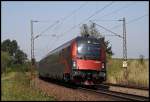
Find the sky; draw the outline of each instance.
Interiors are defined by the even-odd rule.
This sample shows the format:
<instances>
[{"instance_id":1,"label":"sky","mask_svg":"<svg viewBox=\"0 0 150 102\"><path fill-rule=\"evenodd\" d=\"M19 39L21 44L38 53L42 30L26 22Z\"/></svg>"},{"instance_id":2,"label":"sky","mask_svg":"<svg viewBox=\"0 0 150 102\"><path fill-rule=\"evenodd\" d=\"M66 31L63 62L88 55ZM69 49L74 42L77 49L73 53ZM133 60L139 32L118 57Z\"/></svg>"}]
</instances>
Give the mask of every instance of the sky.
<instances>
[{"instance_id":1,"label":"sky","mask_svg":"<svg viewBox=\"0 0 150 102\"><path fill-rule=\"evenodd\" d=\"M40 22L33 22L33 29L34 37L39 34L42 35L35 40L35 57L37 61L41 60L45 56L52 50L75 37L80 35L80 28L82 24L86 24L90 25L91 23L88 21L90 20L120 35L123 35L123 31L122 22L116 21L125 17L126 21L127 46L127 58L139 58L139 55L143 54L145 58L149 58L149 17L149 2L147 1L89 1L3 1L1 7L1 42L7 39L16 40L21 50L23 50L27 55L30 60L31 52L31 20L36 20ZM123 54L123 46L122 48L123 40L116 36L108 36L113 34L97 26L96 27L100 33L101 32L102 36L105 36L105 39L109 41L111 46L114 53L113 58L122 58ZM48 27L50 28L45 31ZM43 33L41 32L46 31Z\"/></svg>"}]
</instances>

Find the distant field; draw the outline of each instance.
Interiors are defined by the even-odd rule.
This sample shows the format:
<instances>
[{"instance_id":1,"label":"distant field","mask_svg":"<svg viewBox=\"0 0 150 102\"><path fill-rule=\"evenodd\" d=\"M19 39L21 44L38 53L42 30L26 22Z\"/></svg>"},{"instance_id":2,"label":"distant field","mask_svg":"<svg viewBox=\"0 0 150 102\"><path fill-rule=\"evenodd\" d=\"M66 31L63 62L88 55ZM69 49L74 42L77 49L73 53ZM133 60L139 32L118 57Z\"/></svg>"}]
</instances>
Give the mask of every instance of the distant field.
<instances>
[{"instance_id":1,"label":"distant field","mask_svg":"<svg viewBox=\"0 0 150 102\"><path fill-rule=\"evenodd\" d=\"M107 64L107 78L108 78L107 82L111 83L118 84L133 85L143 87L149 87L149 61L148 59L143 61L143 63L139 62L141 61L137 59L129 59L128 62L127 74L127 78L125 78L124 71L125 73L125 69L122 66L122 60L120 59L111 59L113 60L109 60Z\"/></svg>"},{"instance_id":2,"label":"distant field","mask_svg":"<svg viewBox=\"0 0 150 102\"><path fill-rule=\"evenodd\" d=\"M54 101L55 99L44 94L40 91L37 89L33 89L35 88L30 87L30 82L28 78L25 73L19 72L11 72L6 75L3 74L1 80L2 87L0 88L2 89L1 93L1 97L2 101Z\"/></svg>"}]
</instances>

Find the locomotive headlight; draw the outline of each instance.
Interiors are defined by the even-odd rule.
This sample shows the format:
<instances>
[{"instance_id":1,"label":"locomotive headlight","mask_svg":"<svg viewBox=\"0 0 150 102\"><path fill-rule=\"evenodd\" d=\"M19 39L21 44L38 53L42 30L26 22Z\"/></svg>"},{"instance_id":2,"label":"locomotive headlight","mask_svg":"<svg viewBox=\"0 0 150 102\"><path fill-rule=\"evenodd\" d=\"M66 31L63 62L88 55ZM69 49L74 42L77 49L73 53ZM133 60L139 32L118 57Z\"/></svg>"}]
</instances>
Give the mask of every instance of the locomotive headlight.
<instances>
[{"instance_id":1,"label":"locomotive headlight","mask_svg":"<svg viewBox=\"0 0 150 102\"><path fill-rule=\"evenodd\" d=\"M76 63L77 62L73 61L73 66L74 70L76 67Z\"/></svg>"},{"instance_id":2,"label":"locomotive headlight","mask_svg":"<svg viewBox=\"0 0 150 102\"><path fill-rule=\"evenodd\" d=\"M103 62L102 65L102 69L106 68L105 67Z\"/></svg>"},{"instance_id":3,"label":"locomotive headlight","mask_svg":"<svg viewBox=\"0 0 150 102\"><path fill-rule=\"evenodd\" d=\"M73 67L76 67L76 63L74 61L73 63Z\"/></svg>"}]
</instances>

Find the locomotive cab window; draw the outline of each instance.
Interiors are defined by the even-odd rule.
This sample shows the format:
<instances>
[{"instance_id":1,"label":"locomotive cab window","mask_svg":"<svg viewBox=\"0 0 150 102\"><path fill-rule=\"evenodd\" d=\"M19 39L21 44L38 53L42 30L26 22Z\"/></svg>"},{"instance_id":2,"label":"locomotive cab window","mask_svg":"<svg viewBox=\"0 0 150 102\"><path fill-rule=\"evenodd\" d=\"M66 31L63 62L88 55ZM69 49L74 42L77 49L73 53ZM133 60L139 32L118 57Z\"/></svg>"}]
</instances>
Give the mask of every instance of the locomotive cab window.
<instances>
[{"instance_id":1,"label":"locomotive cab window","mask_svg":"<svg viewBox=\"0 0 150 102\"><path fill-rule=\"evenodd\" d=\"M78 52L78 56L85 57L87 59L99 60L100 56L100 44L97 40L97 42L93 40L87 40L81 41L83 40L80 41L79 39L78 43L78 47L77 52Z\"/></svg>"}]
</instances>

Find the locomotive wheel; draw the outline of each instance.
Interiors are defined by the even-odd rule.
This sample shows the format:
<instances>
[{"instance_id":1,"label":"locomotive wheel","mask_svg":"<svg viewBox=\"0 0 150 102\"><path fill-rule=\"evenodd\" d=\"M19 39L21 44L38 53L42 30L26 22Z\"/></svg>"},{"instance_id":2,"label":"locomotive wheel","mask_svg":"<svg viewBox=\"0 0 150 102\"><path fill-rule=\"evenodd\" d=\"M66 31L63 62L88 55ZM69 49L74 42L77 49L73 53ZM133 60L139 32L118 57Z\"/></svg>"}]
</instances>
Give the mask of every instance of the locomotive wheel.
<instances>
[{"instance_id":1,"label":"locomotive wheel","mask_svg":"<svg viewBox=\"0 0 150 102\"><path fill-rule=\"evenodd\" d=\"M43 78L39 72L38 76L41 80Z\"/></svg>"},{"instance_id":2,"label":"locomotive wheel","mask_svg":"<svg viewBox=\"0 0 150 102\"><path fill-rule=\"evenodd\" d=\"M65 74L63 75L63 79L65 82L69 82L70 80L70 75L69 74Z\"/></svg>"}]
</instances>

